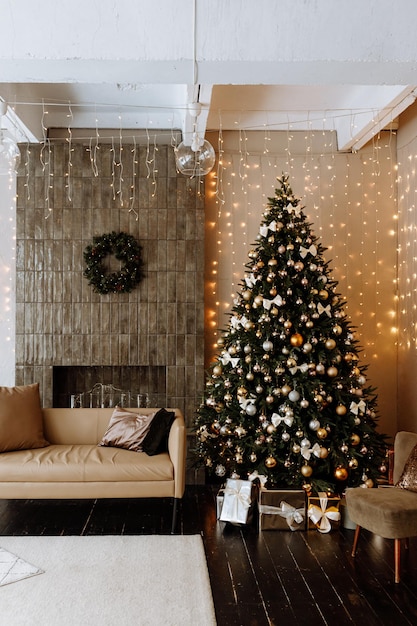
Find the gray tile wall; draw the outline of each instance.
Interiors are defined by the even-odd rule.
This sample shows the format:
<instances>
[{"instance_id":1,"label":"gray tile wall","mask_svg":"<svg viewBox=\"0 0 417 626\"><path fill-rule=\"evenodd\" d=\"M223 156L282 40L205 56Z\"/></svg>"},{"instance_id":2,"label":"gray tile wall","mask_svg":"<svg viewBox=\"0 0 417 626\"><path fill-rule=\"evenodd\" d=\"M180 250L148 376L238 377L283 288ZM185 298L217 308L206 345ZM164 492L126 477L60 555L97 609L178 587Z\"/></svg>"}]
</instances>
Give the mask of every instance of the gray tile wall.
<instances>
[{"instance_id":1,"label":"gray tile wall","mask_svg":"<svg viewBox=\"0 0 417 626\"><path fill-rule=\"evenodd\" d=\"M70 150L67 142L53 144L49 152L39 145L21 146L22 163L18 178L16 259L17 267L16 384L40 383L44 406L52 406L52 366L102 366L133 365L166 367L166 406L180 406L190 424L204 386L204 201L197 191L199 181L187 179L176 172L172 146L158 146L155 164L148 164L146 147L137 147L137 164L133 163L132 146L123 145L122 168L117 164L119 151L108 144L100 144L97 159L98 176L93 173L88 146L74 143ZM131 294L95 294L83 276L84 265L83 252L93 236L113 231L128 232L141 243L146 277ZM134 211L129 212L133 180L135 185ZM119 189L125 206L121 206Z\"/></svg>"}]
</instances>

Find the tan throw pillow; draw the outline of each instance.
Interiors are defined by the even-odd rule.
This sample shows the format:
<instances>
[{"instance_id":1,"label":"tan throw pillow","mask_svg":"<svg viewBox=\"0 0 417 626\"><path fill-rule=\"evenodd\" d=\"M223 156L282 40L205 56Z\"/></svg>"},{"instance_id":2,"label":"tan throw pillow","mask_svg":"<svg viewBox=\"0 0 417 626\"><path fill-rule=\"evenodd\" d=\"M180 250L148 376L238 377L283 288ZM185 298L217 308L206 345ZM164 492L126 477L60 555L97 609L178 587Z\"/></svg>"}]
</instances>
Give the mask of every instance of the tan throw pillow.
<instances>
[{"instance_id":1,"label":"tan throw pillow","mask_svg":"<svg viewBox=\"0 0 417 626\"><path fill-rule=\"evenodd\" d=\"M401 476L399 480L396 484L396 486L410 491L417 492L417 444L412 450L406 462Z\"/></svg>"},{"instance_id":2,"label":"tan throw pillow","mask_svg":"<svg viewBox=\"0 0 417 626\"><path fill-rule=\"evenodd\" d=\"M42 412L39 393L39 383L25 386L7 387L0 387L0 452L37 448L41 448L49 445L49 443L44 437Z\"/></svg>"},{"instance_id":3,"label":"tan throw pillow","mask_svg":"<svg viewBox=\"0 0 417 626\"><path fill-rule=\"evenodd\" d=\"M138 452L142 451L142 443L149 429L154 413L147 415L143 415L136 413L127 411L117 406L113 412L107 429L101 441L98 445L122 448L129 450Z\"/></svg>"}]
</instances>

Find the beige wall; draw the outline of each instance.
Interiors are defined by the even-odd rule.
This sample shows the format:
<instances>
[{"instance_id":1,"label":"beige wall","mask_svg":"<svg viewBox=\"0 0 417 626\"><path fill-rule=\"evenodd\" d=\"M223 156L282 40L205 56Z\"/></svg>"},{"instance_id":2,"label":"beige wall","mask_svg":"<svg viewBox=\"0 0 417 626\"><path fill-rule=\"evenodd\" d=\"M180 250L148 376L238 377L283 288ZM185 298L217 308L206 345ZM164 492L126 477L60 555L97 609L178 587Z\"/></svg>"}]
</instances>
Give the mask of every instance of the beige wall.
<instances>
[{"instance_id":1,"label":"beige wall","mask_svg":"<svg viewBox=\"0 0 417 626\"><path fill-rule=\"evenodd\" d=\"M326 257L339 284L339 292L346 297L345 311L357 329L357 338L363 349L360 361L369 365L369 380L378 390L381 430L393 436L397 429L397 392L396 369L397 365L396 306L397 219L396 196L396 138L392 133L383 133L379 139L356 154L337 154L334 133L244 133L224 133L221 145L214 136L210 139L222 152L223 166L207 178L206 202L206 362L213 355L217 328L225 328L228 320L227 315L243 274L248 252L257 234L267 198L273 196L277 177L283 172L288 172L294 193L301 199L314 232L328 249Z\"/></svg>"}]
</instances>

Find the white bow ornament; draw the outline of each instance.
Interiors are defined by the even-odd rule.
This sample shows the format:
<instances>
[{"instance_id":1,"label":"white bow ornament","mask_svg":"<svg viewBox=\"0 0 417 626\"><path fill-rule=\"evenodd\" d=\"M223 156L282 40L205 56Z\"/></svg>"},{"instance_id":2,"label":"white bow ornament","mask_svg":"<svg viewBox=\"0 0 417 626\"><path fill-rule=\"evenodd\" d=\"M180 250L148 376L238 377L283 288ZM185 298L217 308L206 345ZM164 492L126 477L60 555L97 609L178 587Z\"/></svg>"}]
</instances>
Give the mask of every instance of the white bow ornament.
<instances>
[{"instance_id":1,"label":"white bow ornament","mask_svg":"<svg viewBox=\"0 0 417 626\"><path fill-rule=\"evenodd\" d=\"M325 313L329 316L327 317L331 317L331 309L330 304L325 307L320 303L318 303L317 309L319 314L321 315L321 314Z\"/></svg>"},{"instance_id":2,"label":"white bow ornament","mask_svg":"<svg viewBox=\"0 0 417 626\"><path fill-rule=\"evenodd\" d=\"M318 457L319 457L320 451L320 445L316 442L311 448L306 446L301 446L301 454L306 461L310 460L311 454L313 454Z\"/></svg>"},{"instance_id":3,"label":"white bow ornament","mask_svg":"<svg viewBox=\"0 0 417 626\"><path fill-rule=\"evenodd\" d=\"M239 362L239 357L232 357L229 352L225 352L220 358L220 362L221 361L223 365L231 364L233 368L237 366Z\"/></svg>"},{"instance_id":4,"label":"white bow ornament","mask_svg":"<svg viewBox=\"0 0 417 626\"><path fill-rule=\"evenodd\" d=\"M304 246L300 246L300 256L304 259L309 252L313 257L316 256L317 252L317 249L315 245L313 244L311 244L309 248L305 248Z\"/></svg>"},{"instance_id":5,"label":"white bow ornament","mask_svg":"<svg viewBox=\"0 0 417 626\"><path fill-rule=\"evenodd\" d=\"M281 416L277 413L273 413L271 417L271 423L275 426L273 427L277 427L283 422L289 427L291 427L294 419L293 416Z\"/></svg>"},{"instance_id":6,"label":"white bow ornament","mask_svg":"<svg viewBox=\"0 0 417 626\"><path fill-rule=\"evenodd\" d=\"M268 235L268 230L273 231L271 232L276 232L277 227L276 222L277 221L272 221L269 225L265 226L260 226L260 233L263 237L267 237Z\"/></svg>"},{"instance_id":7,"label":"white bow ornament","mask_svg":"<svg viewBox=\"0 0 417 626\"><path fill-rule=\"evenodd\" d=\"M281 306L283 301L282 302L282 298L279 294L274 298L270 300L263 298L263 305L266 310L270 310L271 306L274 304L277 306Z\"/></svg>"},{"instance_id":8,"label":"white bow ornament","mask_svg":"<svg viewBox=\"0 0 417 626\"><path fill-rule=\"evenodd\" d=\"M366 406L365 401L361 400L357 403L356 403L352 401L350 405L350 410L353 414L358 415L358 412L364 413L366 409Z\"/></svg>"}]
</instances>

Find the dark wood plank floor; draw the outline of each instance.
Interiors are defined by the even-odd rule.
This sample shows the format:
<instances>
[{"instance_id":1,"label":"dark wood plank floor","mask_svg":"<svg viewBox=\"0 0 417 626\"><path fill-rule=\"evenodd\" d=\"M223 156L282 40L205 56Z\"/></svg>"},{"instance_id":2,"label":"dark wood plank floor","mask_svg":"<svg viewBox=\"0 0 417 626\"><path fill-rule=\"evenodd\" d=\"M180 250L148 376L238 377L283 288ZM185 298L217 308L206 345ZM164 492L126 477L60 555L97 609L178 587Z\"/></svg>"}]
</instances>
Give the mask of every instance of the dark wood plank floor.
<instances>
[{"instance_id":1,"label":"dark wood plank floor","mask_svg":"<svg viewBox=\"0 0 417 626\"><path fill-rule=\"evenodd\" d=\"M393 543L363 531L356 559L349 556L354 532L343 528L323 535L315 531L300 532L258 531L255 525L241 528L216 521L215 502L216 486L187 486L179 521L179 533L203 535L217 618L219 626L256 626L337 625L396 626L417 624L417 539L410 539L410 549L403 555L402 582L397 586L393 581ZM0 500L0 546L2 535L97 535L120 534L170 534L171 508L170 500L120 500L39 501L35 500Z\"/></svg>"}]
</instances>

